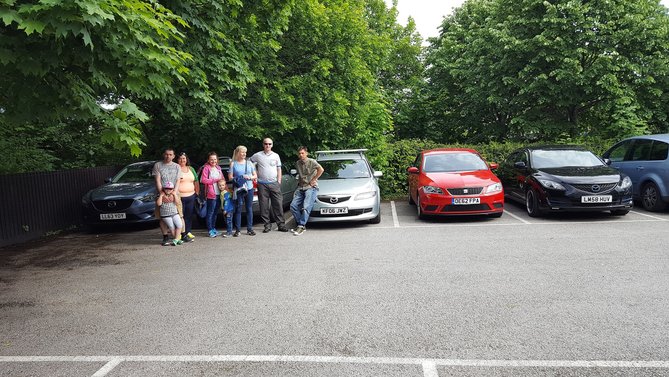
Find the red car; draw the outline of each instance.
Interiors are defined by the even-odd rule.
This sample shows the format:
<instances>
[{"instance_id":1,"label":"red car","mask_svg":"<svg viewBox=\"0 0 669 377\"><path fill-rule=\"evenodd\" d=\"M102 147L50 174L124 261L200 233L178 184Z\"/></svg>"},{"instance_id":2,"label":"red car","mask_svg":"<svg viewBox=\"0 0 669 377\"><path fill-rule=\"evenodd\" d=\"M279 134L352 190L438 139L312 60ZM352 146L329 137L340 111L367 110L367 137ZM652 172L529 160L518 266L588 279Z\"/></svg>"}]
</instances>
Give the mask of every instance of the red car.
<instances>
[{"instance_id":1,"label":"red car","mask_svg":"<svg viewBox=\"0 0 669 377\"><path fill-rule=\"evenodd\" d=\"M423 151L419 153L413 165L408 168L409 204L416 204L418 217L422 218L426 215L488 215L492 217L502 217L504 204L504 194L501 182L491 169L496 169L499 165L486 163L477 151L470 149L448 148Z\"/></svg>"}]
</instances>

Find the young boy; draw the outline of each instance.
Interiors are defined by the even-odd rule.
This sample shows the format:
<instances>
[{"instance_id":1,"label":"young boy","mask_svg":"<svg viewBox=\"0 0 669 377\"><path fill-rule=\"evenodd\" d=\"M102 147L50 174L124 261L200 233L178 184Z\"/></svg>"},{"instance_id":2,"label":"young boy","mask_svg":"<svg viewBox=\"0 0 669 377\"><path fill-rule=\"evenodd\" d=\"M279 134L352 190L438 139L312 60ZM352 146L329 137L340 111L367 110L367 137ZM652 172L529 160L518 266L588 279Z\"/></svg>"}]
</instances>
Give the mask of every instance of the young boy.
<instances>
[{"instance_id":1,"label":"young boy","mask_svg":"<svg viewBox=\"0 0 669 377\"><path fill-rule=\"evenodd\" d=\"M177 202L180 206L180 199L174 192L174 184L168 181L163 185L163 189L156 201L156 204L159 209L161 220L168 228L173 237L171 245L175 246L180 245L184 242L181 239L181 230L183 226L180 216L177 209Z\"/></svg>"},{"instance_id":2,"label":"young boy","mask_svg":"<svg viewBox=\"0 0 669 377\"><path fill-rule=\"evenodd\" d=\"M220 199L226 222L226 234L222 237L232 237L232 223L234 211L234 206L232 202L232 196L224 180L218 181L218 186L220 193Z\"/></svg>"}]
</instances>

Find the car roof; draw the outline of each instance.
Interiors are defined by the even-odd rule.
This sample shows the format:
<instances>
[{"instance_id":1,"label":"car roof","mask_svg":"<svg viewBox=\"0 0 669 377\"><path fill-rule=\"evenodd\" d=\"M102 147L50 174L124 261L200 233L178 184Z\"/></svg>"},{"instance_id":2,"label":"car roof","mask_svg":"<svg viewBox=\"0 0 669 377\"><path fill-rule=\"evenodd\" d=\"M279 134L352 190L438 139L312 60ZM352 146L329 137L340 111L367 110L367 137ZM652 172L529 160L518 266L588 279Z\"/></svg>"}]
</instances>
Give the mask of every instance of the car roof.
<instances>
[{"instance_id":1,"label":"car roof","mask_svg":"<svg viewBox=\"0 0 669 377\"><path fill-rule=\"evenodd\" d=\"M531 151L538 150L572 150L585 151L589 151L588 149L582 146L574 145L538 145L536 146L530 146L522 148L522 149L526 149Z\"/></svg>"},{"instance_id":2,"label":"car roof","mask_svg":"<svg viewBox=\"0 0 669 377\"><path fill-rule=\"evenodd\" d=\"M348 160L364 160L364 157L357 153L339 153L335 154L322 154L318 155L316 159L319 161L325 161Z\"/></svg>"},{"instance_id":3,"label":"car roof","mask_svg":"<svg viewBox=\"0 0 669 377\"><path fill-rule=\"evenodd\" d=\"M479 152L473 149L469 148L434 148L436 149L425 150L421 152L425 155L428 154L451 153L462 152L467 152L476 154L480 154Z\"/></svg>"},{"instance_id":4,"label":"car roof","mask_svg":"<svg viewBox=\"0 0 669 377\"><path fill-rule=\"evenodd\" d=\"M665 134L660 134L644 135L636 136L625 139L626 140L647 139L656 140L665 142L669 142L669 133Z\"/></svg>"},{"instance_id":5,"label":"car roof","mask_svg":"<svg viewBox=\"0 0 669 377\"><path fill-rule=\"evenodd\" d=\"M149 165L154 166L157 161L158 160L155 160L151 161L144 161L132 163L127 165L127 167L143 167Z\"/></svg>"}]
</instances>

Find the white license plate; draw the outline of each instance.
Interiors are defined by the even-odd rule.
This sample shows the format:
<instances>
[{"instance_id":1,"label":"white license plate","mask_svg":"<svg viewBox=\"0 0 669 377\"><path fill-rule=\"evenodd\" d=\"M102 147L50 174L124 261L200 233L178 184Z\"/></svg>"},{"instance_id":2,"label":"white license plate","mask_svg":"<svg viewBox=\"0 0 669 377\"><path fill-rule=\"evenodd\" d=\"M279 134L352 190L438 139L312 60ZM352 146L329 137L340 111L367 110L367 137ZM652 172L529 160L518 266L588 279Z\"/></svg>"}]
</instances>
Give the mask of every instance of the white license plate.
<instances>
[{"instance_id":1,"label":"white license plate","mask_svg":"<svg viewBox=\"0 0 669 377\"><path fill-rule=\"evenodd\" d=\"M126 219L126 214L124 213L108 213L104 214L100 214L100 219L103 220L109 220Z\"/></svg>"},{"instance_id":2,"label":"white license plate","mask_svg":"<svg viewBox=\"0 0 669 377\"><path fill-rule=\"evenodd\" d=\"M348 212L348 208L346 207L337 207L333 208L321 208L319 212L323 215L345 214L349 213Z\"/></svg>"},{"instance_id":3,"label":"white license plate","mask_svg":"<svg viewBox=\"0 0 669 377\"><path fill-rule=\"evenodd\" d=\"M611 203L612 201L612 196L610 195L600 195L598 196L582 196L581 198L581 202L584 203Z\"/></svg>"},{"instance_id":4,"label":"white license plate","mask_svg":"<svg viewBox=\"0 0 669 377\"><path fill-rule=\"evenodd\" d=\"M476 204L480 204L480 198L476 197L472 197L474 198L453 198L453 200L452 204L455 205L461 205Z\"/></svg>"}]
</instances>

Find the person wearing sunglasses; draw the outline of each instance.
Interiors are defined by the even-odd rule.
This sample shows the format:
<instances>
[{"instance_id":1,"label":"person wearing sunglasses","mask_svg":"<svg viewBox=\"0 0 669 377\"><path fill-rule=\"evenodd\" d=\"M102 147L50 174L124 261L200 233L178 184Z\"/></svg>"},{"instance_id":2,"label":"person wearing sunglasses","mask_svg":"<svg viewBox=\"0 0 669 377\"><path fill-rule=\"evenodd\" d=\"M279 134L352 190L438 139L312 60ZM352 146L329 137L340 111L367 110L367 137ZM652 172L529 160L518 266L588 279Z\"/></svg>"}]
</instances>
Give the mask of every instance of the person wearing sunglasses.
<instances>
[{"instance_id":1,"label":"person wearing sunglasses","mask_svg":"<svg viewBox=\"0 0 669 377\"><path fill-rule=\"evenodd\" d=\"M281 159L279 155L272 151L273 141L268 137L263 140L263 150L256 153L249 160L256 164L257 173L258 177L257 181L258 199L260 214L264 227L263 233L269 233L272 229L272 222L276 222L279 231L284 232L288 231L285 225L285 220L283 214L283 202L281 190L282 169Z\"/></svg>"}]
</instances>

